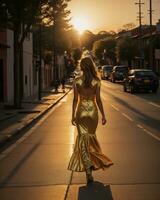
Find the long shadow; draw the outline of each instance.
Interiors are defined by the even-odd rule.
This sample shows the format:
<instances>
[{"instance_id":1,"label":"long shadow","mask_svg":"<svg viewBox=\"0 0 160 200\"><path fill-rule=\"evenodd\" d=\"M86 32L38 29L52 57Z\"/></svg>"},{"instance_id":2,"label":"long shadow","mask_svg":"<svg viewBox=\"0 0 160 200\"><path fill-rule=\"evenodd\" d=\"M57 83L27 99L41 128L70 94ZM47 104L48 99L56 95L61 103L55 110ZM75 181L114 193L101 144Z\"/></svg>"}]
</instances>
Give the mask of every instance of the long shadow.
<instances>
[{"instance_id":1,"label":"long shadow","mask_svg":"<svg viewBox=\"0 0 160 200\"><path fill-rule=\"evenodd\" d=\"M143 91L144 90L137 92L135 93L137 94L133 94L141 98L142 99L154 102L155 103L160 103L160 88L159 88L157 93L156 94L151 92L152 91L147 92Z\"/></svg>"},{"instance_id":2,"label":"long shadow","mask_svg":"<svg viewBox=\"0 0 160 200\"><path fill-rule=\"evenodd\" d=\"M160 120L158 120L150 116L143 113L139 110L136 108L135 108L129 104L125 101L120 98L113 95L112 93L108 92L109 93L110 93L115 100L126 107L127 108L134 112L135 113L140 115L138 117L140 121L148 126L152 127L153 129L158 130L160 129Z\"/></svg>"},{"instance_id":3,"label":"long shadow","mask_svg":"<svg viewBox=\"0 0 160 200\"><path fill-rule=\"evenodd\" d=\"M83 186L79 188L78 199L79 200L113 200L112 194L111 192L110 185L104 185L103 183L99 182L94 182L92 183L87 186Z\"/></svg>"},{"instance_id":4,"label":"long shadow","mask_svg":"<svg viewBox=\"0 0 160 200\"><path fill-rule=\"evenodd\" d=\"M31 148L33 149L30 149L28 153L25 155L24 156L15 166L11 171L4 179L0 181L0 188L2 188L6 186L9 182L17 173L24 165L25 163L35 151L36 151L40 144L38 144L40 143L36 144Z\"/></svg>"},{"instance_id":5,"label":"long shadow","mask_svg":"<svg viewBox=\"0 0 160 200\"><path fill-rule=\"evenodd\" d=\"M46 90L42 92L42 100L38 100L36 97L32 99L26 99L22 101L21 109L16 109L12 106L8 106L8 105L2 107L3 110L2 111L6 113L6 115L3 120L0 120L0 131L2 131L7 128L7 127L16 123L21 123L26 115L27 114L40 113L41 109L36 106L41 104L44 105L50 105L50 103L46 101L48 101L49 100L57 98L55 95L55 98L53 97L47 96L53 94L53 95L60 94L64 93L60 90L57 92L49 90ZM66 86L66 89L68 89L72 87Z\"/></svg>"}]
</instances>

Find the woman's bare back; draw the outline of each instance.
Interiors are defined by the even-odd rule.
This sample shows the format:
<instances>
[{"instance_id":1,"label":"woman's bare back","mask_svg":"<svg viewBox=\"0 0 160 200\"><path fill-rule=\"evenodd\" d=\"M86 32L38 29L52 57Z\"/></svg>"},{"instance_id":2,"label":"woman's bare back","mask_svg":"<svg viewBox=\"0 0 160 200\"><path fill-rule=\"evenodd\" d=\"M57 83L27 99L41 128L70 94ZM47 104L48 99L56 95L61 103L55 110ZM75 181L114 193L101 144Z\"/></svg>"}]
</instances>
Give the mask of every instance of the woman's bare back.
<instances>
[{"instance_id":1,"label":"woman's bare back","mask_svg":"<svg viewBox=\"0 0 160 200\"><path fill-rule=\"evenodd\" d=\"M82 76L80 77L78 77L75 82L76 82L76 85L79 96L83 98L92 98L96 97L96 91L97 87L100 83L100 80L97 80L93 79L91 83L91 87L85 87L84 84L84 77Z\"/></svg>"}]
</instances>

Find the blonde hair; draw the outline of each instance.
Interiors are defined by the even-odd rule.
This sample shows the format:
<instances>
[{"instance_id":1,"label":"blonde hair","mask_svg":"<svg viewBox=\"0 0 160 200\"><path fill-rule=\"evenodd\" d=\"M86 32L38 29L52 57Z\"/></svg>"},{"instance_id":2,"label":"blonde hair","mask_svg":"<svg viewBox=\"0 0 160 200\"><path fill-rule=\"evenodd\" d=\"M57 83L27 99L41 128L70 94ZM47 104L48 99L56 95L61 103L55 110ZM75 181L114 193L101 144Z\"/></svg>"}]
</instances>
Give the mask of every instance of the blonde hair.
<instances>
[{"instance_id":1,"label":"blonde hair","mask_svg":"<svg viewBox=\"0 0 160 200\"><path fill-rule=\"evenodd\" d=\"M95 65L93 61L90 57L85 57L81 59L80 65L82 72L83 70L84 80L84 86L87 87L91 87L91 83L93 79L100 80L100 78L98 76Z\"/></svg>"}]
</instances>

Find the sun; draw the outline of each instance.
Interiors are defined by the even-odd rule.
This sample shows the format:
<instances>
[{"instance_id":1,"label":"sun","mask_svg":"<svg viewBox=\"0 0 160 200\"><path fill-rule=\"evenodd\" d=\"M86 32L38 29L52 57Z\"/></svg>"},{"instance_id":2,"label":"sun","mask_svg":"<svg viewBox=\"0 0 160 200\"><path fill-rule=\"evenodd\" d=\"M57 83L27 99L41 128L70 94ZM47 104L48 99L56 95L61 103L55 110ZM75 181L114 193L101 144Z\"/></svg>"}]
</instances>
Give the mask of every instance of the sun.
<instances>
[{"instance_id":1,"label":"sun","mask_svg":"<svg viewBox=\"0 0 160 200\"><path fill-rule=\"evenodd\" d=\"M89 28L89 23L87 19L83 17L76 17L78 18L73 18L72 21L72 23L76 30L81 34L87 29Z\"/></svg>"}]
</instances>

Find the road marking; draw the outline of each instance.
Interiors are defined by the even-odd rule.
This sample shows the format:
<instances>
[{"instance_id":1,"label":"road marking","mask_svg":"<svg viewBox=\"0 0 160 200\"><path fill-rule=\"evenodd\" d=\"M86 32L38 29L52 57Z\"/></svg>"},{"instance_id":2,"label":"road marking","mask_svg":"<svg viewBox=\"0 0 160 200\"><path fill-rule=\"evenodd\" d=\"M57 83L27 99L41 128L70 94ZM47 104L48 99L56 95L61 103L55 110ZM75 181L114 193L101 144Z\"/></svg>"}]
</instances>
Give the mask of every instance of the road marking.
<instances>
[{"instance_id":1,"label":"road marking","mask_svg":"<svg viewBox=\"0 0 160 200\"><path fill-rule=\"evenodd\" d=\"M147 102L150 104L156 107L160 108L160 105L157 104L152 102Z\"/></svg>"},{"instance_id":2,"label":"road marking","mask_svg":"<svg viewBox=\"0 0 160 200\"><path fill-rule=\"evenodd\" d=\"M132 95L135 99L142 101L149 104L158 108L160 108L160 105L153 102L147 101L146 99L142 99L142 98L138 96ZM117 90L113 90L121 94L125 94L123 95L128 94L123 92L119 89L115 89ZM109 89L108 85L107 85L103 83L104 87L108 87Z\"/></svg>"},{"instance_id":3,"label":"road marking","mask_svg":"<svg viewBox=\"0 0 160 200\"><path fill-rule=\"evenodd\" d=\"M124 113L121 114L129 120L133 122L134 120L126 114Z\"/></svg>"},{"instance_id":4,"label":"road marking","mask_svg":"<svg viewBox=\"0 0 160 200\"><path fill-rule=\"evenodd\" d=\"M160 141L160 138L151 132L146 129L142 126L138 124L137 123L137 127L139 127L141 129L146 133L155 139L159 141Z\"/></svg>"},{"instance_id":5,"label":"road marking","mask_svg":"<svg viewBox=\"0 0 160 200\"><path fill-rule=\"evenodd\" d=\"M137 125L136 123L137 127L138 127L142 129L144 128L140 125L138 123Z\"/></svg>"},{"instance_id":6,"label":"road marking","mask_svg":"<svg viewBox=\"0 0 160 200\"><path fill-rule=\"evenodd\" d=\"M144 128L143 130L149 135L156 139L156 140L160 141L160 138L149 131Z\"/></svg>"},{"instance_id":7,"label":"road marking","mask_svg":"<svg viewBox=\"0 0 160 200\"><path fill-rule=\"evenodd\" d=\"M116 111L120 111L119 110L117 107L112 104L111 105Z\"/></svg>"},{"instance_id":8,"label":"road marking","mask_svg":"<svg viewBox=\"0 0 160 200\"><path fill-rule=\"evenodd\" d=\"M155 139L159 141L160 141L160 138L151 132L149 131L139 124L136 124L137 127L141 129L146 133ZM156 107L160 108L160 105L157 104L152 102L149 102L140 98L141 97L134 97L136 98L150 104ZM121 114L131 121L133 121L133 119L129 117L129 116L124 113ZM115 110L120 111L117 107L112 104L111 105ZM105 100L106 98L102 96Z\"/></svg>"}]
</instances>

